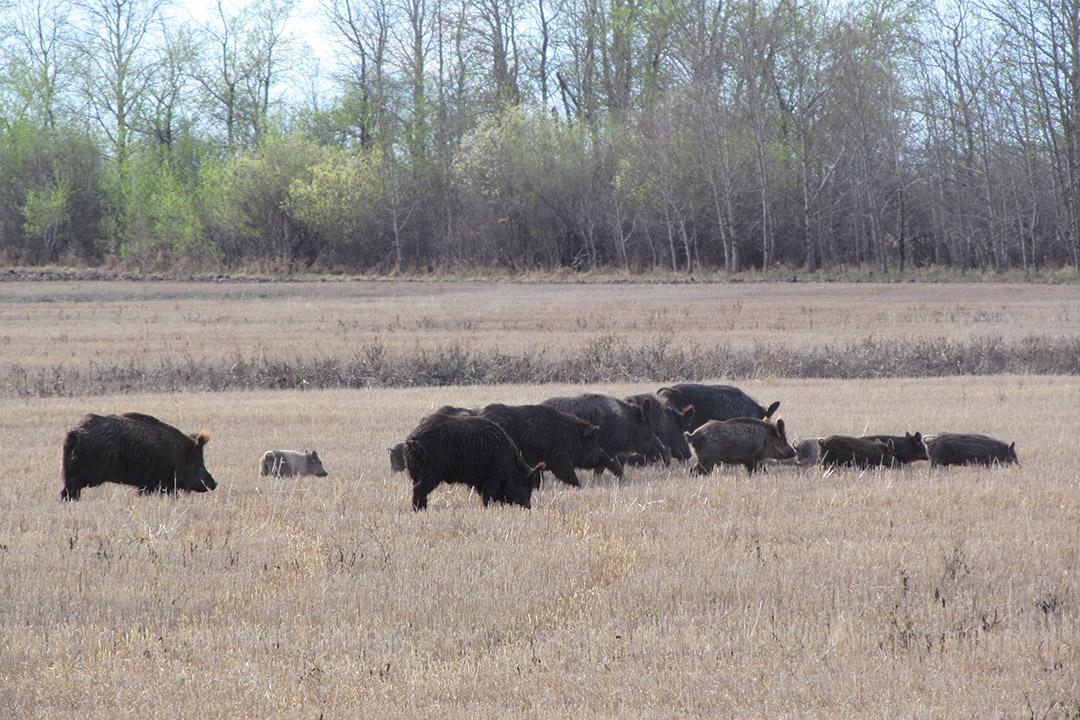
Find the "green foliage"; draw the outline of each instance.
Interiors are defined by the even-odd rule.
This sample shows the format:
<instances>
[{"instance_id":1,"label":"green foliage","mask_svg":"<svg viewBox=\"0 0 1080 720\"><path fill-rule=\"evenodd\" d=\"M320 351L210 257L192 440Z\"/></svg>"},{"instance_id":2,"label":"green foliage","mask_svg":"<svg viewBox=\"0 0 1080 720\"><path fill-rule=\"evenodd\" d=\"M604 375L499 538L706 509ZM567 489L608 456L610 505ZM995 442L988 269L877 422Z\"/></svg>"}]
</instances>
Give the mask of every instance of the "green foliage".
<instances>
[{"instance_id":1,"label":"green foliage","mask_svg":"<svg viewBox=\"0 0 1080 720\"><path fill-rule=\"evenodd\" d=\"M102 222L102 228L112 247L127 262L142 269L166 268L181 260L188 263L205 264L213 260L214 251L203 229L196 205L197 189L161 157L165 151L142 150L133 154L124 162L114 160L107 166L105 187L110 210Z\"/></svg>"},{"instance_id":2,"label":"green foliage","mask_svg":"<svg viewBox=\"0 0 1080 720\"><path fill-rule=\"evenodd\" d=\"M27 236L41 239L46 258L50 260L54 259L58 235L64 225L68 223L70 212L71 183L59 171L55 171L52 183L46 187L29 189L22 207L23 229Z\"/></svg>"},{"instance_id":3,"label":"green foliage","mask_svg":"<svg viewBox=\"0 0 1080 720\"><path fill-rule=\"evenodd\" d=\"M288 211L324 241L333 261L364 266L372 264L380 248L385 229L381 216L387 201L386 177L389 171L385 156L378 148L367 151L331 147L324 149L320 160L309 168L309 172L293 180L289 187L287 206Z\"/></svg>"},{"instance_id":4,"label":"green foliage","mask_svg":"<svg viewBox=\"0 0 1080 720\"><path fill-rule=\"evenodd\" d=\"M266 137L261 145L251 148L236 156L231 165L229 182L231 186L230 197L234 205L230 212L230 219L235 219L238 233L246 244L261 254L288 264L300 259L312 261L317 254L317 248L308 243L302 225L293 213L289 198L290 189L294 182L308 177L312 166L319 162L324 150L307 138L293 134L273 134Z\"/></svg>"}]
</instances>

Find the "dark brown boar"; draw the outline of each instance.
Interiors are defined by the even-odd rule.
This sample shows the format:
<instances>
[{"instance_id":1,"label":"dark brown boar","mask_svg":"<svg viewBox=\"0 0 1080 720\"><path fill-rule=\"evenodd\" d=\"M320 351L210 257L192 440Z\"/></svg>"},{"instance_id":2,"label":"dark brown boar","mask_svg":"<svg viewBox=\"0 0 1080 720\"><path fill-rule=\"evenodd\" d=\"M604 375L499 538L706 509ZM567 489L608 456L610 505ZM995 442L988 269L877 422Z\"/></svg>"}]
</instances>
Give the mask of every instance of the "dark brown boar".
<instances>
[{"instance_id":1,"label":"dark brown boar","mask_svg":"<svg viewBox=\"0 0 1080 720\"><path fill-rule=\"evenodd\" d=\"M971 434L943 433L936 436L928 444L928 452L931 466L961 465L1020 464L1015 447L1015 442L1008 444L985 435Z\"/></svg>"},{"instance_id":2,"label":"dark brown boar","mask_svg":"<svg viewBox=\"0 0 1080 720\"><path fill-rule=\"evenodd\" d=\"M186 491L203 492L216 488L216 481L205 468L203 449L210 436L205 432L189 435L153 417L138 413L126 413L122 415L88 415L66 436L63 446L62 471L63 487L61 498L65 500L78 500L83 489L111 482L138 487L141 493Z\"/></svg>"},{"instance_id":3,"label":"dark brown boar","mask_svg":"<svg viewBox=\"0 0 1080 720\"><path fill-rule=\"evenodd\" d=\"M655 434L652 427L660 421L654 419L661 411L659 402L654 399L638 406L608 395L593 393L578 396L549 398L541 404L580 418L598 427L598 444L609 456L616 457L636 453L647 456L657 453L668 465L671 456L668 449ZM599 474L604 468L597 468Z\"/></svg>"},{"instance_id":4,"label":"dark brown boar","mask_svg":"<svg viewBox=\"0 0 1080 720\"><path fill-rule=\"evenodd\" d=\"M717 463L742 464L751 475L765 459L783 460L795 457L796 453L788 441L783 420L778 420L775 425L770 422L753 418L736 418L724 421L709 421L691 433L686 433L686 438L697 461L692 471L696 474L709 474Z\"/></svg>"},{"instance_id":5,"label":"dark brown boar","mask_svg":"<svg viewBox=\"0 0 1080 720\"><path fill-rule=\"evenodd\" d=\"M772 417L781 404L777 401L766 408L759 404L743 391L735 387L726 385L710 385L695 383L678 383L658 390L656 394L678 408L684 408L689 405L693 405L695 409L688 428L691 433L710 420L726 420L743 417L766 420Z\"/></svg>"},{"instance_id":6,"label":"dark brown boar","mask_svg":"<svg viewBox=\"0 0 1080 720\"><path fill-rule=\"evenodd\" d=\"M819 441L819 453L820 461L823 466L851 466L861 468L880 466L891 466L900 464L896 457L891 443L878 440L871 440L855 437L833 435Z\"/></svg>"},{"instance_id":7,"label":"dark brown boar","mask_svg":"<svg viewBox=\"0 0 1080 720\"><path fill-rule=\"evenodd\" d=\"M678 408L665 399L652 394L638 394L623 398L627 402L642 407L653 401L659 402L661 412L652 414L652 429L659 439L668 449L673 459L688 460L691 456L690 449L683 434L690 429L695 412L693 404ZM634 455L628 457L631 464L641 464L663 460L659 454L655 453L650 456Z\"/></svg>"},{"instance_id":8,"label":"dark brown boar","mask_svg":"<svg viewBox=\"0 0 1080 720\"><path fill-rule=\"evenodd\" d=\"M514 442L526 463L533 467L540 462L560 481L576 487L581 486L574 468L606 468L618 476L622 475L622 465L605 452L598 443L598 427L579 418L543 405L521 405L489 404L476 415L489 420L500 426Z\"/></svg>"},{"instance_id":9,"label":"dark brown boar","mask_svg":"<svg viewBox=\"0 0 1080 720\"><path fill-rule=\"evenodd\" d=\"M405 441L404 456L407 469L413 483L412 505L414 510L426 509L428 495L441 483L464 484L474 488L480 493L484 505L494 501L530 508L532 491L539 485L542 464L532 468L526 464L514 443L502 428L485 418L459 415L434 414L422 420Z\"/></svg>"},{"instance_id":10,"label":"dark brown boar","mask_svg":"<svg viewBox=\"0 0 1080 720\"><path fill-rule=\"evenodd\" d=\"M862 438L868 440L879 440L887 444L891 442L894 456L900 463L905 464L921 460L928 460L927 448L921 432L912 433L908 432L903 436L895 435L869 435Z\"/></svg>"}]
</instances>

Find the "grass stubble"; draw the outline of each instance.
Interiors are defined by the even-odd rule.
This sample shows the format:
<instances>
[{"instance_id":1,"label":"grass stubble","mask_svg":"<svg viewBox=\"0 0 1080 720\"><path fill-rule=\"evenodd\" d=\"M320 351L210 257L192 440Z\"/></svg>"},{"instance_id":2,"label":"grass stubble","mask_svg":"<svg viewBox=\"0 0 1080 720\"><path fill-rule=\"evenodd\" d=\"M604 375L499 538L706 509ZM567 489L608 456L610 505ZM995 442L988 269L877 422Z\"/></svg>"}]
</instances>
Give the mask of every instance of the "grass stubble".
<instances>
[{"instance_id":1,"label":"grass stubble","mask_svg":"<svg viewBox=\"0 0 1080 720\"><path fill-rule=\"evenodd\" d=\"M986 374L1080 374L1080 292L1075 286L993 285L783 284L578 286L454 283L307 283L259 284L78 282L0 282L0 395L70 396L157 392L504 384L666 381L672 379L802 377L864 378Z\"/></svg>"},{"instance_id":2,"label":"grass stubble","mask_svg":"<svg viewBox=\"0 0 1080 720\"><path fill-rule=\"evenodd\" d=\"M781 467L749 479L738 467L696 479L684 467L631 469L621 485L607 477L577 491L547 482L529 511L496 506L486 509L465 488L439 488L425 514L409 510L407 479L390 474L385 450L436 405L531 401L580 388L572 386L466 387L0 399L0 478L0 708L19 718L441 717L1073 717L1080 714L1080 483L1076 420L1080 383L1076 377L998 376L916 380L771 380L742 383L757 400L778 400L792 434L975 430L1017 442L1023 467L824 472ZM221 485L212 494L150 499L115 485L87 490L81 503L59 503L59 458L62 435L85 413L135 409L157 415L189 432L204 427L213 432L206 463ZM258 456L268 447L318 448L331 476L284 481L257 477ZM622 395L656 386L623 384L596 388Z\"/></svg>"}]
</instances>

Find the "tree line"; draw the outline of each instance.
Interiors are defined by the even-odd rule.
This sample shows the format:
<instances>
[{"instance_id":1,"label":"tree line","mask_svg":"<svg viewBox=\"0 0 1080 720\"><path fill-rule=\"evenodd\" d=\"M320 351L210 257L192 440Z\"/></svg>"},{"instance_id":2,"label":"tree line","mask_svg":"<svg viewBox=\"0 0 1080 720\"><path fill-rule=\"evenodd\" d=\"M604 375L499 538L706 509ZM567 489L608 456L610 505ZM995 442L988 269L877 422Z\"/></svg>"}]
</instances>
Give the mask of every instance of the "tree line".
<instances>
[{"instance_id":1,"label":"tree line","mask_svg":"<svg viewBox=\"0 0 1080 720\"><path fill-rule=\"evenodd\" d=\"M617 268L629 271L864 266L890 270L933 265L998 270L1080 266L1080 0L459 0L322 0L319 34L298 34L296 0L253 0L240 8L221 3L198 22L155 0L0 0L0 262L25 264L117 262L141 269L260 266L384 272L466 268ZM327 46L336 59L331 67L317 68L310 44Z\"/></svg>"}]
</instances>

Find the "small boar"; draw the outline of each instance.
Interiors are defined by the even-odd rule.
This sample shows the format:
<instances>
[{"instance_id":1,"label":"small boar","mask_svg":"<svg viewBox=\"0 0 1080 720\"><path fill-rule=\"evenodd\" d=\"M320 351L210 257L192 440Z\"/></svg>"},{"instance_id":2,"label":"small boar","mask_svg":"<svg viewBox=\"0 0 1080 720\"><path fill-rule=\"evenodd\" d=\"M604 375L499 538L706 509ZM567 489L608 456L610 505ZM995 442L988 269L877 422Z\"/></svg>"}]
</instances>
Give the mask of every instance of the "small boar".
<instances>
[{"instance_id":1,"label":"small boar","mask_svg":"<svg viewBox=\"0 0 1080 720\"><path fill-rule=\"evenodd\" d=\"M798 440L794 445L797 457L783 462L783 464L792 464L800 466L812 466L818 464L819 454L819 440L822 438L815 437Z\"/></svg>"},{"instance_id":2,"label":"small boar","mask_svg":"<svg viewBox=\"0 0 1080 720\"><path fill-rule=\"evenodd\" d=\"M477 413L477 417L485 418L499 425L514 442L526 463L533 466L541 462L558 480L575 487L581 487L574 468L607 469L620 478L623 472L620 462L606 453L598 443L599 428L577 417L544 405L528 405L512 406L501 404L489 404Z\"/></svg>"},{"instance_id":3,"label":"small boar","mask_svg":"<svg viewBox=\"0 0 1080 720\"><path fill-rule=\"evenodd\" d=\"M615 457L635 453L646 456L659 455L666 465L670 463L671 453L655 434L652 428L660 422L659 415L662 411L658 399L647 400L640 406L629 403L609 395L590 393L571 397L556 397L543 401L543 405L577 417L598 427L597 443L610 456ZM598 466L596 473L601 474L604 468Z\"/></svg>"},{"instance_id":4,"label":"small boar","mask_svg":"<svg viewBox=\"0 0 1080 720\"><path fill-rule=\"evenodd\" d=\"M406 468L404 451L405 449L405 443L401 442L388 449L389 449L391 472L404 472Z\"/></svg>"},{"instance_id":5,"label":"small boar","mask_svg":"<svg viewBox=\"0 0 1080 720\"><path fill-rule=\"evenodd\" d=\"M710 420L722 421L742 417L766 420L772 417L781 404L777 401L766 408L760 405L744 392L732 386L691 383L680 383L659 389L656 394L678 408L684 408L692 404L695 410L687 428L691 433Z\"/></svg>"},{"instance_id":6,"label":"small boar","mask_svg":"<svg viewBox=\"0 0 1080 720\"><path fill-rule=\"evenodd\" d=\"M428 495L441 483L458 483L471 486L479 492L485 506L494 501L530 508L532 491L539 486L542 464L531 467L525 463L513 442L502 428L484 417L436 414L426 417L410 434L405 442L404 455L407 470L413 483L412 506L414 510L426 509Z\"/></svg>"},{"instance_id":7,"label":"small boar","mask_svg":"<svg viewBox=\"0 0 1080 720\"><path fill-rule=\"evenodd\" d=\"M260 465L260 472L262 476L272 475L276 477L313 475L324 478L327 474L316 451L303 452L288 450L268 450L262 457Z\"/></svg>"},{"instance_id":8,"label":"small boar","mask_svg":"<svg viewBox=\"0 0 1080 720\"><path fill-rule=\"evenodd\" d=\"M748 474L753 474L760 464L767 459L784 460L795 457L796 453L787 440L783 419L775 423L753 418L736 418L724 421L710 421L685 436L696 460L692 473L708 475L717 463L740 464L747 468Z\"/></svg>"},{"instance_id":9,"label":"small boar","mask_svg":"<svg viewBox=\"0 0 1080 720\"><path fill-rule=\"evenodd\" d=\"M186 491L203 492L215 489L218 484L204 466L204 448L210 437L205 431L189 435L151 416L138 413L126 413L121 415L88 415L64 438L62 460L62 500L79 500L82 489L110 482L137 487L141 493Z\"/></svg>"},{"instance_id":10,"label":"small boar","mask_svg":"<svg viewBox=\"0 0 1080 720\"><path fill-rule=\"evenodd\" d=\"M936 436L928 444L928 452L931 468L936 466L976 464L980 465L1007 464L1020 464L1015 447L1015 441L1009 444L984 435L944 433Z\"/></svg>"},{"instance_id":11,"label":"small boar","mask_svg":"<svg viewBox=\"0 0 1080 720\"><path fill-rule=\"evenodd\" d=\"M833 435L818 441L820 462L825 466L836 466L845 465L863 468L878 466L892 466L899 463L895 456L892 443L879 440L870 440L854 437Z\"/></svg>"},{"instance_id":12,"label":"small boar","mask_svg":"<svg viewBox=\"0 0 1080 720\"><path fill-rule=\"evenodd\" d=\"M929 459L926 445L921 432L908 433L903 436L891 435L869 435L862 438L868 440L879 440L887 444L891 442L894 456L901 464L907 464L916 461Z\"/></svg>"},{"instance_id":13,"label":"small boar","mask_svg":"<svg viewBox=\"0 0 1080 720\"><path fill-rule=\"evenodd\" d=\"M672 458L680 460L688 460L691 456L690 449L683 434L689 429L695 410L693 404L678 408L665 399L652 394L639 394L626 397L624 401L641 407L654 400L659 401L661 413L651 415L656 422L652 427L654 432L660 440L669 450ZM638 455L629 456L632 464L644 464L644 462L654 462L662 459L657 453L647 457Z\"/></svg>"}]
</instances>

